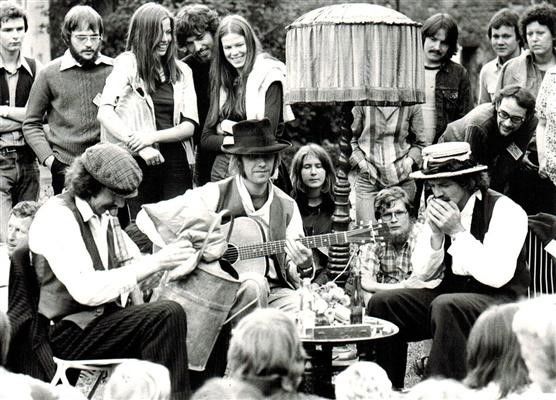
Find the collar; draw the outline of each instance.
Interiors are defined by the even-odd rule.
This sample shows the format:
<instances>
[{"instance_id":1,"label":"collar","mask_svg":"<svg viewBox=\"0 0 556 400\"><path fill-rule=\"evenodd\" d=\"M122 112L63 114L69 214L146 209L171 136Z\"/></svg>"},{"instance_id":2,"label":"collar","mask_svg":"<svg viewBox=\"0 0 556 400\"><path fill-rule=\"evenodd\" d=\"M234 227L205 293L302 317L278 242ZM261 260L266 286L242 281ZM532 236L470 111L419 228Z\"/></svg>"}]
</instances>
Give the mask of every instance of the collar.
<instances>
[{"instance_id":1,"label":"collar","mask_svg":"<svg viewBox=\"0 0 556 400\"><path fill-rule=\"evenodd\" d=\"M87 201L79 197L75 196L75 201L76 207L81 215L84 221L84 222L88 222L92 219L96 217L96 218L103 219L102 218L95 214L91 207Z\"/></svg>"},{"instance_id":2,"label":"collar","mask_svg":"<svg viewBox=\"0 0 556 400\"><path fill-rule=\"evenodd\" d=\"M17 70L22 67L26 69L31 76L33 76L33 74L32 70L27 61L25 57L22 56L21 52L20 52L18 57L16 70ZM4 69L9 72L11 73L4 65L4 61L0 54L0 69Z\"/></svg>"},{"instance_id":3,"label":"collar","mask_svg":"<svg viewBox=\"0 0 556 400\"><path fill-rule=\"evenodd\" d=\"M247 214L252 214L260 211L267 207L272 202L273 198L273 184L269 180L268 195L268 199L264 204L259 210L255 210L251 197L251 196L244 183L244 179L239 173L236 178L237 187L243 202L244 207Z\"/></svg>"},{"instance_id":4,"label":"collar","mask_svg":"<svg viewBox=\"0 0 556 400\"><path fill-rule=\"evenodd\" d=\"M68 48L64 53L61 59L60 71L62 71L75 67L81 68L82 66L71 54ZM106 65L113 65L113 59L102 54L100 54L95 61L95 65L105 64Z\"/></svg>"},{"instance_id":5,"label":"collar","mask_svg":"<svg viewBox=\"0 0 556 400\"><path fill-rule=\"evenodd\" d=\"M476 200L482 201L482 193L478 190L477 189L470 197L464 207L461 211L461 215L462 221L466 221L470 224L473 213ZM469 226L464 225L464 227L469 228Z\"/></svg>"},{"instance_id":6,"label":"collar","mask_svg":"<svg viewBox=\"0 0 556 400\"><path fill-rule=\"evenodd\" d=\"M498 71L501 67L502 67L504 63L500 61L502 60L497 55L496 60L496 66ZM521 55L522 53L522 51L520 47L518 46L516 54L513 55L508 61L512 59Z\"/></svg>"}]
</instances>

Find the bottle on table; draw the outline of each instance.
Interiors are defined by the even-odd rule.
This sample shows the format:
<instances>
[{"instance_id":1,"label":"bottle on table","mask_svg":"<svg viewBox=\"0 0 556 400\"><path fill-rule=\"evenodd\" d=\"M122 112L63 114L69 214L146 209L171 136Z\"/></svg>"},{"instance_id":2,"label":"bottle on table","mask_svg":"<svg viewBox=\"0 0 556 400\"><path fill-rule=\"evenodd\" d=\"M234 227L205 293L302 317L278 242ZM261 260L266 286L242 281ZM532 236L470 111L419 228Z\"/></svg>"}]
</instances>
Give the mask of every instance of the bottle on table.
<instances>
[{"instance_id":1,"label":"bottle on table","mask_svg":"<svg viewBox=\"0 0 556 400\"><path fill-rule=\"evenodd\" d=\"M314 297L310 287L311 283L309 278L304 278L302 282L302 287L300 293L300 309L298 317L298 323L299 335L302 337L312 337L314 334L314 330L316 318L314 307Z\"/></svg>"},{"instance_id":2,"label":"bottle on table","mask_svg":"<svg viewBox=\"0 0 556 400\"><path fill-rule=\"evenodd\" d=\"M350 324L361 324L363 321L363 317L365 313L365 305L362 287L361 284L361 271L360 267L357 263L353 268L353 289L351 294L350 303Z\"/></svg>"}]
</instances>

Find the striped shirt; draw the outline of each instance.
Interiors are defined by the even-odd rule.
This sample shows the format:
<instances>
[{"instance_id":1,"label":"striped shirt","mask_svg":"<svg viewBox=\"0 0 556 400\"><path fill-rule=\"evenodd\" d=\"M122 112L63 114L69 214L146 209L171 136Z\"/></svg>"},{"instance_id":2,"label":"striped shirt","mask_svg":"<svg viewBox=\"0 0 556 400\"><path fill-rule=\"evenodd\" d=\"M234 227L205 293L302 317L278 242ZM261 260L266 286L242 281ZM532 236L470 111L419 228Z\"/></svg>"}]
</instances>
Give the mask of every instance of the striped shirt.
<instances>
[{"instance_id":1,"label":"striped shirt","mask_svg":"<svg viewBox=\"0 0 556 400\"><path fill-rule=\"evenodd\" d=\"M353 118L352 130L354 135L351 142L353 152L350 158L350 164L355 167L366 161L369 172L371 184L379 183L383 186L387 187L398 184L408 179L411 171L403 161L409 156L414 160L415 164L419 165L421 160L421 149L428 144L424 132L422 108L418 106L386 107L357 106L352 109Z\"/></svg>"}]
</instances>

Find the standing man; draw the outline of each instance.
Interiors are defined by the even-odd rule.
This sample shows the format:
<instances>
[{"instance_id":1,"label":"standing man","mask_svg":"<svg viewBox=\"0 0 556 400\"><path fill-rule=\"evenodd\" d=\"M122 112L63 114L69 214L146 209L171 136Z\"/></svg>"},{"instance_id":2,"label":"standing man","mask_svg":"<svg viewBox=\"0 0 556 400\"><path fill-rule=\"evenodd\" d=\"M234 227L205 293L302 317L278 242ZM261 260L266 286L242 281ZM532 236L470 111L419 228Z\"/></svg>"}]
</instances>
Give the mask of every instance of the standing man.
<instances>
[{"instance_id":1,"label":"standing man","mask_svg":"<svg viewBox=\"0 0 556 400\"><path fill-rule=\"evenodd\" d=\"M314 275L312 251L296 240L303 236L303 227L301 215L295 201L271 182L271 177L279 165L279 152L291 146L288 142L276 139L269 120L266 118L262 120L247 120L239 122L232 127L234 144L223 145L221 150L231 155L239 170L238 174L217 182L211 182L201 187L188 191L183 195L154 205L172 215L179 215L181 209L189 208L219 212L227 209L232 217L248 217L257 223L264 235L261 241L285 240L285 254L277 254L262 258L259 267L260 273L250 271L248 279L259 287L259 305L278 308L290 313L293 319L299 307L299 298L295 289L299 287L303 277L310 277ZM151 219L143 209L137 216L137 226L153 239L150 228L154 222L157 229L168 229ZM248 277L239 270L241 281ZM172 225L179 224L173 217ZM236 243L241 246L245 243Z\"/></svg>"},{"instance_id":2,"label":"standing man","mask_svg":"<svg viewBox=\"0 0 556 400\"><path fill-rule=\"evenodd\" d=\"M497 57L484 65L480 71L479 82L479 104L493 101L494 99L498 77L503 64L507 61L520 55L521 47L523 44L521 36L519 32L519 16L512 10L508 8L503 8L493 15L489 23L487 32L492 47Z\"/></svg>"},{"instance_id":3,"label":"standing man","mask_svg":"<svg viewBox=\"0 0 556 400\"><path fill-rule=\"evenodd\" d=\"M23 131L26 141L33 150L41 163L49 168L52 174L52 186L55 194L60 193L64 186L65 169L72 163L73 159L100 140L100 126L97 120L99 98L104 86L106 78L112 70L112 59L100 54L103 31L103 24L100 15L89 6L74 6L66 15L61 29L62 37L68 48L64 55L50 62L39 74L30 95L27 111L23 125ZM46 114L50 131L45 131L42 120Z\"/></svg>"},{"instance_id":4,"label":"standing man","mask_svg":"<svg viewBox=\"0 0 556 400\"><path fill-rule=\"evenodd\" d=\"M199 124L194 136L194 142L196 146L196 159L194 175L194 183L199 186L210 181L210 174L215 155L209 151L204 150L198 145L210 104L209 70L213 52L214 42L214 36L219 23L219 18L217 12L201 4L185 5L178 13L176 17L176 37L179 48L186 47L189 54L183 60L192 70L195 90L197 97Z\"/></svg>"},{"instance_id":5,"label":"standing man","mask_svg":"<svg viewBox=\"0 0 556 400\"><path fill-rule=\"evenodd\" d=\"M466 68L450 60L457 53L458 29L456 22L449 14L440 13L432 16L425 21L422 28L422 36L425 60L425 86L426 102L422 105L425 130L428 143L435 143L444 131L448 123L462 117L473 108L473 97L469 78Z\"/></svg>"},{"instance_id":6,"label":"standing man","mask_svg":"<svg viewBox=\"0 0 556 400\"><path fill-rule=\"evenodd\" d=\"M143 256L129 237L110 221L109 212L123 206L126 198L136 195L142 176L139 166L127 151L113 144L106 143L92 146L74 160L67 172L67 191L49 200L37 212L29 233L29 247L32 252L40 286L38 312L50 322L48 340L55 356L66 359L133 358L146 359L163 365L169 368L174 399L187 399L190 393L186 344L186 316L180 304L164 301L125 307L130 292L142 281L161 271L172 270L193 256L194 250L189 242L182 240L169 245L153 255ZM132 258L128 265L120 265L116 256L121 249L115 244L118 237Z\"/></svg>"},{"instance_id":7,"label":"standing man","mask_svg":"<svg viewBox=\"0 0 556 400\"><path fill-rule=\"evenodd\" d=\"M407 342L433 338L427 372L429 376L439 375L460 380L465 376L465 351L468 334L475 320L489 305L513 301L527 294L529 274L523 248L527 230L527 215L519 206L507 197L489 189L484 172L487 168L472 160L469 143L453 142L434 145L423 150L423 170L414 173L413 178L427 180L434 194L426 207L424 228L418 236L412 257L413 273L425 280L441 277L441 283L434 289L398 289L374 293L367 308L369 315L386 319L396 324L400 329L399 334L376 347L377 361L387 372L394 386L403 389L407 354Z\"/></svg>"},{"instance_id":8,"label":"standing man","mask_svg":"<svg viewBox=\"0 0 556 400\"><path fill-rule=\"evenodd\" d=\"M444 134L440 137L439 142L445 142L464 141L470 144L472 155L477 162L488 166L490 178L490 188L504 194L509 195L510 179L520 166L528 145L536 130L538 121L535 115L535 99L529 91L517 85L509 85L502 89L495 98L494 104L490 103L481 104L475 108L462 118L449 124Z\"/></svg>"},{"instance_id":9,"label":"standing man","mask_svg":"<svg viewBox=\"0 0 556 400\"><path fill-rule=\"evenodd\" d=\"M34 201L38 199L39 193L39 170L35 155L24 139L22 129L29 94L39 66L36 60L22 56L21 51L22 44L28 27L27 17L23 9L10 2L0 2L0 9L0 243L7 241L7 225L12 206L21 201Z\"/></svg>"}]
</instances>

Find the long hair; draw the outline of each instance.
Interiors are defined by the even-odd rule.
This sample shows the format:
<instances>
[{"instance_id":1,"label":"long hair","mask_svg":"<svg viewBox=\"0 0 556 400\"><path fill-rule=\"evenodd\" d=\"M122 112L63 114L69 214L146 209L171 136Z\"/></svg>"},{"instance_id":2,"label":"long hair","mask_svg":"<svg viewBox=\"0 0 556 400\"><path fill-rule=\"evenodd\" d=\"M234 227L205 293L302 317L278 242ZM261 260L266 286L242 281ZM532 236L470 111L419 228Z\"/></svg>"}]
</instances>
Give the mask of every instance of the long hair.
<instances>
[{"instance_id":1,"label":"long hair","mask_svg":"<svg viewBox=\"0 0 556 400\"><path fill-rule=\"evenodd\" d=\"M449 59L457 53L458 31L458 27L456 22L452 16L446 13L439 13L430 17L423 23L422 32L422 40L423 44L427 37L434 37L440 29L444 29L446 33L446 42L448 45L448 50L443 60L443 62Z\"/></svg>"},{"instance_id":2,"label":"long hair","mask_svg":"<svg viewBox=\"0 0 556 400\"><path fill-rule=\"evenodd\" d=\"M242 17L238 15L228 15L221 20L215 35L215 45L218 49L214 54L211 64L210 71L210 96L211 102L206 122L207 126L215 126L218 122L220 115L228 119L232 114L245 115L245 89L247 78L252 70L257 54L261 52L261 45L251 25ZM239 71L228 62L224 55L222 44L222 38L226 35L232 33L237 34L244 37L247 49L245 65ZM222 87L226 93L226 100L220 111L220 90Z\"/></svg>"},{"instance_id":3,"label":"long hair","mask_svg":"<svg viewBox=\"0 0 556 400\"><path fill-rule=\"evenodd\" d=\"M126 44L126 51L134 52L137 62L138 75L145 82L147 93L154 93L157 83L161 82L160 71L162 70L170 82L174 83L180 78L181 73L176 64L176 54L175 23L173 18L169 11L164 7L155 3L146 3L137 9L133 15L129 27ZM167 18L170 20L173 38L168 47L166 54L161 57L155 56L156 52L156 48L161 39L163 34L162 27L162 21Z\"/></svg>"},{"instance_id":4,"label":"long hair","mask_svg":"<svg viewBox=\"0 0 556 400\"><path fill-rule=\"evenodd\" d=\"M325 179L320 192L331 194L335 178L335 169L330 156L324 148L317 144L313 143L310 143L299 148L292 160L290 171L290 178L292 182L293 190L292 194L294 199L299 195L307 192L307 186L302 182L301 173L306 156L313 156L319 160L325 171Z\"/></svg>"},{"instance_id":5,"label":"long hair","mask_svg":"<svg viewBox=\"0 0 556 400\"><path fill-rule=\"evenodd\" d=\"M509 394L521 390L529 383L528 370L522 357L518 340L512 329L513 318L520 306L515 303L501 305L494 305L481 314L475 323L470 333L467 344L467 367L468 373L464 383L474 389L480 389L486 387L489 383L494 382L498 384L500 398L504 398Z\"/></svg>"}]
</instances>

